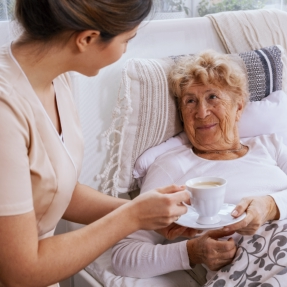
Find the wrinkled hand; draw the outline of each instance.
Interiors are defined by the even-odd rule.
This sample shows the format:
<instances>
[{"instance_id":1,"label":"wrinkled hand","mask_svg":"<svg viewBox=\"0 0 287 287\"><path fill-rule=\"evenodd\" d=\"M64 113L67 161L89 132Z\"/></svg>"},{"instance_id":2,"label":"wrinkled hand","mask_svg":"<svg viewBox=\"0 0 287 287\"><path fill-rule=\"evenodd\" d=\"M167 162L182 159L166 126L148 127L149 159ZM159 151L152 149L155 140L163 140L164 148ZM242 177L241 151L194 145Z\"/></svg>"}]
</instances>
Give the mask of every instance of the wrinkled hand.
<instances>
[{"instance_id":1,"label":"wrinkled hand","mask_svg":"<svg viewBox=\"0 0 287 287\"><path fill-rule=\"evenodd\" d=\"M219 238L233 234L235 232L226 232L222 230L210 230L201 236L187 241L187 249L191 267L196 264L204 264L211 270L216 271L226 265L231 263L236 253L237 249L236 245L232 237L227 240L218 241L218 237Z\"/></svg>"},{"instance_id":2,"label":"wrinkled hand","mask_svg":"<svg viewBox=\"0 0 287 287\"><path fill-rule=\"evenodd\" d=\"M166 227L171 224L180 216L187 212L187 208L181 203L184 201L188 201L190 197L189 191L186 191L184 186L171 185L166 187L156 189L145 193L140 195L133 200L130 204L132 205L133 209L132 213L129 217L137 221L137 226L141 229L150 229L155 230L160 229Z\"/></svg>"},{"instance_id":3,"label":"wrinkled hand","mask_svg":"<svg viewBox=\"0 0 287 287\"><path fill-rule=\"evenodd\" d=\"M162 235L169 240L172 240L177 238L178 237L192 238L193 237L197 234L200 233L202 233L202 231L187 227L181 226L175 223L172 223L172 224L166 227L161 229L155 230L156 232Z\"/></svg>"},{"instance_id":4,"label":"wrinkled hand","mask_svg":"<svg viewBox=\"0 0 287 287\"><path fill-rule=\"evenodd\" d=\"M240 216L245 212L247 213L246 217L241 221L237 223L224 228L224 230L236 231L238 233L244 235L250 235L254 234L260 226L268 220L272 220L279 219L280 215L279 214L279 210L274 200L271 196L262 196L258 197L251 197L243 198L235 208L231 214L236 218Z\"/></svg>"}]
</instances>

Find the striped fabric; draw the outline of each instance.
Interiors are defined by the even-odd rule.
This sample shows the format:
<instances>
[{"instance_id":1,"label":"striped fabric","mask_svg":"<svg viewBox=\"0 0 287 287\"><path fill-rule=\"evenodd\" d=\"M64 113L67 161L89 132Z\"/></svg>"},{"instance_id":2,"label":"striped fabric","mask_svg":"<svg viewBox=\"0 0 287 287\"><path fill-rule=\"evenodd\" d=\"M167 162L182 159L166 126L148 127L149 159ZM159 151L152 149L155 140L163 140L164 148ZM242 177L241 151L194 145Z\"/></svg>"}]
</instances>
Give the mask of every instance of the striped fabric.
<instances>
[{"instance_id":1,"label":"striped fabric","mask_svg":"<svg viewBox=\"0 0 287 287\"><path fill-rule=\"evenodd\" d=\"M247 70L249 87L250 97L250 101L258 101L267 96L271 93L278 90L282 90L282 76L283 64L281 60L281 49L277 46L272 46L253 51L239 54L239 55L244 62Z\"/></svg>"},{"instance_id":2,"label":"striped fabric","mask_svg":"<svg viewBox=\"0 0 287 287\"><path fill-rule=\"evenodd\" d=\"M116 196L120 193L130 192L138 189L138 185L137 180L133 178L132 172L136 161L139 156L150 147L156 146L182 131L183 128L178 113L175 99L169 92L167 80L167 75L174 62L173 58L153 59L136 59L134 58L127 61L122 73L122 85L119 92L118 103L114 113L112 125L106 133L107 142L110 149L109 159L102 174L98 175L95 179L101 179L100 190L104 193L110 194ZM109 141L114 135L114 141Z\"/></svg>"}]
</instances>

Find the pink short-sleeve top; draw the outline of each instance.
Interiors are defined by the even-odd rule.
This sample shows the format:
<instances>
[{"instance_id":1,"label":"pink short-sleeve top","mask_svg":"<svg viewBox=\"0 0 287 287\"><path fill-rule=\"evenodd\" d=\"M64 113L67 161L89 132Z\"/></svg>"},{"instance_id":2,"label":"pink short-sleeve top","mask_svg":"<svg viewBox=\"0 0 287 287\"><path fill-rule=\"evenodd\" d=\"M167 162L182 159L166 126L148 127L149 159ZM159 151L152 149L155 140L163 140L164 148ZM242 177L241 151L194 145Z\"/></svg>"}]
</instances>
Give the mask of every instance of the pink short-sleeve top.
<instances>
[{"instance_id":1,"label":"pink short-sleeve top","mask_svg":"<svg viewBox=\"0 0 287 287\"><path fill-rule=\"evenodd\" d=\"M34 210L36 217L39 238L51 236L59 220L67 208L78 179L81 169L83 154L83 140L77 111L73 101L68 73L61 75L53 81L62 130L62 140L25 75L11 53L10 44L0 48L0 216L18 215Z\"/></svg>"}]
</instances>

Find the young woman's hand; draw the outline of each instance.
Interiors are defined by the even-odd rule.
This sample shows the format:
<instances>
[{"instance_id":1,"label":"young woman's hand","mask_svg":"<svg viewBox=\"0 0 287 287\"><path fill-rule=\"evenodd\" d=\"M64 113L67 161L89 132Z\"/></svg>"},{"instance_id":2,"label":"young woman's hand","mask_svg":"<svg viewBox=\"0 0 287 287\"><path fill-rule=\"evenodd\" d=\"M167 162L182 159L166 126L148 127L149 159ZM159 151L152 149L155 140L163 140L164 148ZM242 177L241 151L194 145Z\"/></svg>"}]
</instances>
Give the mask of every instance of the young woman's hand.
<instances>
[{"instance_id":1,"label":"young woman's hand","mask_svg":"<svg viewBox=\"0 0 287 287\"><path fill-rule=\"evenodd\" d=\"M132 218L137 221L139 229L153 230L160 229L166 227L178 219L179 217L187 212L187 208L182 204L182 201L188 201L190 197L189 192L186 191L184 186L171 185L166 187L156 189L145 193L140 195L130 202L131 206Z\"/></svg>"}]
</instances>

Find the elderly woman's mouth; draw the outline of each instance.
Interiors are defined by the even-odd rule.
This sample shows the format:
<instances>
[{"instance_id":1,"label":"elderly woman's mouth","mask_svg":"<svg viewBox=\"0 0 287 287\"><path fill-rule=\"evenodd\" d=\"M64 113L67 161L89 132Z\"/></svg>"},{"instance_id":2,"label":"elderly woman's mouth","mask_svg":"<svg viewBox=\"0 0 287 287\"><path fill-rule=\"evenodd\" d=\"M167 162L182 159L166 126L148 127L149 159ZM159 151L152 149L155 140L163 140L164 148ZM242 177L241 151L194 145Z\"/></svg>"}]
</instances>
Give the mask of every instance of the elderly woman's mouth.
<instances>
[{"instance_id":1,"label":"elderly woman's mouth","mask_svg":"<svg viewBox=\"0 0 287 287\"><path fill-rule=\"evenodd\" d=\"M214 124L202 125L195 128L198 130L207 130L212 128L216 126L217 124L216 123Z\"/></svg>"}]
</instances>

